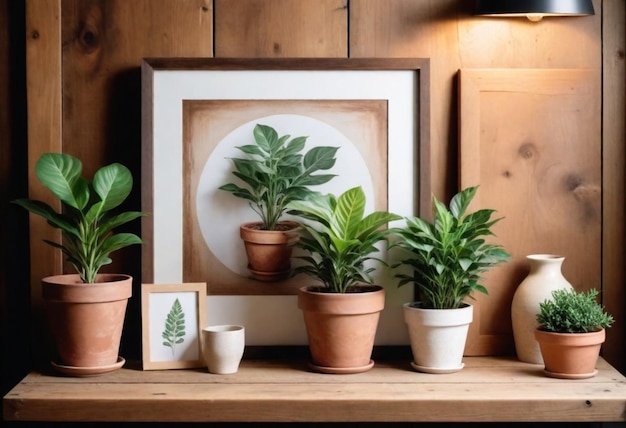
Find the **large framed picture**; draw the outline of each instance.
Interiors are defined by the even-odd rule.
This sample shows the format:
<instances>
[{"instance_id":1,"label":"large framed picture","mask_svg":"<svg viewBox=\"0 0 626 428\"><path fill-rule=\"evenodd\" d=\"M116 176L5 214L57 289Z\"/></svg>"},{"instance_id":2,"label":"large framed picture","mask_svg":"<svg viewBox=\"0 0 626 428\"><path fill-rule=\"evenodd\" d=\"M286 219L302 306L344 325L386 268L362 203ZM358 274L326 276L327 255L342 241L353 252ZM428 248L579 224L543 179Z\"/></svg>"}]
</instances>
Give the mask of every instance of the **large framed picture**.
<instances>
[{"instance_id":1,"label":"large framed picture","mask_svg":"<svg viewBox=\"0 0 626 428\"><path fill-rule=\"evenodd\" d=\"M282 296L294 296L307 278L291 277L271 283L264 283L249 277L244 247L239 235L239 224L257 219L247 202L217 188L233 179L231 158L241 155L235 147L253 143L253 129L257 124L270 125L281 135L306 136L308 146L325 145L338 146L337 161L331 172L337 176L314 190L338 194L351 187L362 186L367 196L368 210L386 210L402 215L428 214L430 210L429 97L429 62L425 59L236 59L147 58L142 63L143 140L142 187L142 210L151 214L142 219L143 282L157 283L206 282L208 298L222 298L219 305L227 319L217 318L214 322L241 322L241 317L250 318L241 308L241 299L228 299L237 296L248 296L246 307L254 300L271 315ZM409 300L406 290L396 291L389 294L404 294L401 300ZM254 341L255 333L246 325L250 340ZM285 336L298 337L303 333L288 332Z\"/></svg>"}]
</instances>

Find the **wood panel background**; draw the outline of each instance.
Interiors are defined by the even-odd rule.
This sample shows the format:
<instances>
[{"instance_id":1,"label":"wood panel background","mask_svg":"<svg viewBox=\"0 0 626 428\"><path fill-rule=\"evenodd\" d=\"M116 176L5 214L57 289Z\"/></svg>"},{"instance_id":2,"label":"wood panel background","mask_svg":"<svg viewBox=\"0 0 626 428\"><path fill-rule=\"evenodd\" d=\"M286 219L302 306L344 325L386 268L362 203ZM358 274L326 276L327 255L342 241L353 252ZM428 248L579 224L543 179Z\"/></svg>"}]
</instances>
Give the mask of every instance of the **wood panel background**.
<instances>
[{"instance_id":1,"label":"wood panel background","mask_svg":"<svg viewBox=\"0 0 626 428\"><path fill-rule=\"evenodd\" d=\"M17 0L25 2L28 84L28 163L21 165L30 172L36 159L46 150L61 150L83 157L87 173L105 162L120 161L128 164L139 178L140 138L140 90L139 67L142 56L288 57L406 57L431 58L431 179L434 195L447 200L459 187L457 72L463 68L515 68L592 69L606 85L587 96L590 104L603 103L602 130L590 139L567 148L573 152L601 146L604 160L589 173L602 177L602 221L592 240L593 255L570 257L567 262L585 271L583 276L601 284L605 303L619 319L609 333L604 348L605 358L620 369L625 370L624 325L626 276L623 268L626 252L624 225L625 113L624 21L624 0L593 0L596 16L577 18L547 18L536 24L523 19L497 19L472 16L473 2L463 0L193 0ZM36 313L39 300L39 278L45 273L62 271L62 261L40 242L51 233L34 218L30 230L32 302ZM125 356L139 357L139 288L131 302L123 343ZM129 249L111 268L125 270L139 279L140 248ZM521 232L519 242L508 248L515 256L511 262L520 275L528 269L521 251L529 246ZM31 176L29 188L31 196L48 198ZM546 240L543 245L558 253L568 250ZM141 199L136 192L128 204L137 209ZM511 196L503 192L501 203L494 199L494 205L505 205ZM602 264L586 262L601 257Z\"/></svg>"},{"instance_id":2,"label":"wood panel background","mask_svg":"<svg viewBox=\"0 0 626 428\"><path fill-rule=\"evenodd\" d=\"M510 304L518 284L523 280L526 272L520 268L527 254L558 254L565 257L562 272L577 290L600 289L601 246L598 238L601 230L601 146L586 143L600 133L600 96L594 104L591 98L600 91L600 71L584 69L461 69L459 73L459 127L460 187L481 185L470 209L497 207L497 216L503 219L494 226L495 239L510 251L514 262L499 266L485 275L485 281L490 284L489 295L476 295L474 319L470 329L466 354L484 353L514 353L514 344L511 337ZM574 259L584 263L571 263Z\"/></svg>"}]
</instances>

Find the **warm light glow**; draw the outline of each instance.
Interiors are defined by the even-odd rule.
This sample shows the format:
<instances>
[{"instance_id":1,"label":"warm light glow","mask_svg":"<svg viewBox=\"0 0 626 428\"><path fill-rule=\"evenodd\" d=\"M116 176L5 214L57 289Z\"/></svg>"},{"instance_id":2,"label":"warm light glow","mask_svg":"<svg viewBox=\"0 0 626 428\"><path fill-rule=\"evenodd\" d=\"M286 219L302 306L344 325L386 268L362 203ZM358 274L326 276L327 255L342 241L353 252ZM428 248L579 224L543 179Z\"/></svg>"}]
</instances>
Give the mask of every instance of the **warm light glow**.
<instances>
[{"instance_id":1,"label":"warm light glow","mask_svg":"<svg viewBox=\"0 0 626 428\"><path fill-rule=\"evenodd\" d=\"M529 20L533 22L538 22L542 20L543 18L543 14L527 14L526 16L528 20Z\"/></svg>"}]
</instances>

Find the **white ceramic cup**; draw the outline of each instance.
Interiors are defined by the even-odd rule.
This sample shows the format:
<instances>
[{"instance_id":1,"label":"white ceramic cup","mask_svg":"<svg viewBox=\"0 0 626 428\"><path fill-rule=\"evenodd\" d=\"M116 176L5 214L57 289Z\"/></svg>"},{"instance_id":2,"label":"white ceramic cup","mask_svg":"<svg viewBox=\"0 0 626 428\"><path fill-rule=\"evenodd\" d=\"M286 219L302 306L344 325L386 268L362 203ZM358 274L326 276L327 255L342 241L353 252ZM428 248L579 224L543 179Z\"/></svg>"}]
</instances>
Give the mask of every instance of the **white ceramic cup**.
<instances>
[{"instance_id":1,"label":"white ceramic cup","mask_svg":"<svg viewBox=\"0 0 626 428\"><path fill-rule=\"evenodd\" d=\"M203 328L202 333L202 348L203 356L209 372L216 374L229 374L237 372L244 352L245 342L245 330L243 326L239 325L216 325Z\"/></svg>"}]
</instances>

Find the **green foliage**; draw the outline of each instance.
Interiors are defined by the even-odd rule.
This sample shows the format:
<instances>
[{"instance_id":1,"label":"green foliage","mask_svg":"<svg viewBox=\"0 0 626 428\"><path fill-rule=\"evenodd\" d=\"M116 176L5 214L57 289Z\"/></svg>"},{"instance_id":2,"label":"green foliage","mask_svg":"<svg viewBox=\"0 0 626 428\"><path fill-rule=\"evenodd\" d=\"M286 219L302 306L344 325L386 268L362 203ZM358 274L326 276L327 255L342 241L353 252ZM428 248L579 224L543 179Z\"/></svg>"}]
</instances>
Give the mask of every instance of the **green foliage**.
<instances>
[{"instance_id":1,"label":"green foliage","mask_svg":"<svg viewBox=\"0 0 626 428\"><path fill-rule=\"evenodd\" d=\"M313 174L321 170L327 170L333 167L336 161L335 157L338 147L321 146L312 148L302 155L307 137L296 137L290 140L290 135L278 136L276 130L269 126L257 124L252 132L257 143L236 147L248 157L245 158L232 158L234 166L233 174L245 183L245 188L233 183L223 184L219 189L231 192L235 196L248 200L251 207L261 218L266 230L275 230L277 223L286 210L287 205L292 201L305 200L312 192L308 186L324 184L336 176L332 174Z\"/></svg>"},{"instance_id":2,"label":"green foliage","mask_svg":"<svg viewBox=\"0 0 626 428\"><path fill-rule=\"evenodd\" d=\"M574 290L570 289L568 290L554 290L552 293L552 299L547 299L540 304L540 312L537 316L537 321L541 326L541 330L563 333L581 333L599 330L603 328L609 328L612 324L614 320L596 300L598 294L598 290L592 289L587 292L577 292Z\"/></svg>"},{"instance_id":3,"label":"green foliage","mask_svg":"<svg viewBox=\"0 0 626 428\"><path fill-rule=\"evenodd\" d=\"M165 325L165 329L162 334L163 341L162 344L167 347L170 347L172 351L173 356L175 352L176 345L184 342L185 330L185 315L178 298L176 298L169 313L166 318Z\"/></svg>"},{"instance_id":4,"label":"green foliage","mask_svg":"<svg viewBox=\"0 0 626 428\"><path fill-rule=\"evenodd\" d=\"M473 298L472 293L476 291L488 294L487 289L479 283L482 273L494 266L509 259L509 254L498 245L486 242L485 236L493 235L490 228L501 219L491 219L495 210L483 209L465 214L477 190L476 186L467 188L458 193L451 199L449 209L434 196L434 221L431 223L418 217L408 218L406 227L394 230L399 239L393 242L389 248L398 247L405 251L405 256L392 267L396 268L405 265L411 268L411 274L400 273L396 274L400 286L410 283L416 285L424 308L447 309L460 308L465 297Z\"/></svg>"},{"instance_id":5,"label":"green foliage","mask_svg":"<svg viewBox=\"0 0 626 428\"><path fill-rule=\"evenodd\" d=\"M310 256L297 257L307 263L306 265L295 267L293 274L303 273L321 281L328 291L336 293L346 293L350 287L362 283L372 284L373 280L371 274L375 268L365 266L365 261L372 260L385 264L383 260L372 255L379 250L374 244L385 239L391 230L381 228L391 221L402 219L398 215L386 212L376 211L364 217L366 199L365 194L361 187L353 187L337 197L331 194L326 195L314 194L306 201L294 201L289 205L290 213L311 221L313 225L302 223L307 236L303 236L296 245L308 252Z\"/></svg>"},{"instance_id":6,"label":"green foliage","mask_svg":"<svg viewBox=\"0 0 626 428\"><path fill-rule=\"evenodd\" d=\"M42 201L23 199L12 201L33 213L46 219L49 225L62 230L63 244L46 240L45 242L61 250L85 283L94 283L98 272L102 266L111 263L110 253L130 245L143 243L139 237L131 233L123 233L113 234L112 230L143 215L139 212L126 212L111 216L110 211L122 204L132 190L133 180L130 171L123 165L116 163L103 167L96 172L91 183L81 176L82 162L69 154L51 153L44 153L36 163L35 172L40 182L52 191L55 196L62 202L62 211L58 213L50 206Z\"/></svg>"}]
</instances>

